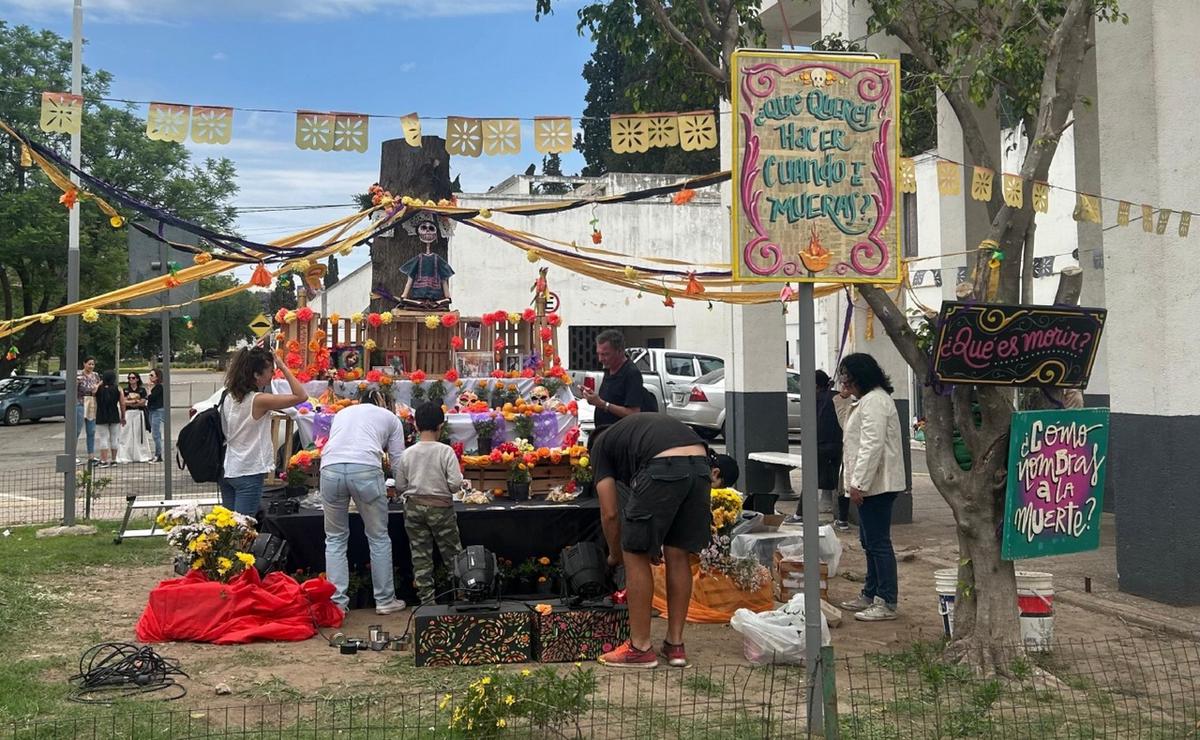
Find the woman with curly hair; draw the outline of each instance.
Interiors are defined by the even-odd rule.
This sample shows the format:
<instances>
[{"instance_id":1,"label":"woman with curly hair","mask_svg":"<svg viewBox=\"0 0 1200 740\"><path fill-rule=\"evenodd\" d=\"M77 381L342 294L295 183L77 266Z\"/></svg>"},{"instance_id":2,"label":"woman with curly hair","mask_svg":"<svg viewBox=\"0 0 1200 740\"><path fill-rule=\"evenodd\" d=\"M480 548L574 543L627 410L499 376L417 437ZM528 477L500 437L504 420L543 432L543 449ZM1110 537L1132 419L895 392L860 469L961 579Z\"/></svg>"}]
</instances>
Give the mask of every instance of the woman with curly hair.
<instances>
[{"instance_id":1,"label":"woman with curly hair","mask_svg":"<svg viewBox=\"0 0 1200 740\"><path fill-rule=\"evenodd\" d=\"M282 348L276 355L261 347L239 349L230 361L225 380L225 392L219 405L226 445L222 478L219 484L223 507L256 518L261 499L265 477L274 467L275 450L271 435L269 412L289 408L307 400L307 393L285 362ZM290 394L275 394L266 392L277 366L289 384Z\"/></svg>"},{"instance_id":2,"label":"woman with curly hair","mask_svg":"<svg viewBox=\"0 0 1200 740\"><path fill-rule=\"evenodd\" d=\"M907 488L899 415L891 395L894 390L888 377L870 354L854 353L843 358L839 368L840 392L856 399L845 425L843 456L844 475L851 501L858 507L861 541L867 561L867 572L862 593L855 599L842 604L843 608L856 612L856 619L863 621L895 620L898 603L897 563L890 535L893 506L899 493Z\"/></svg>"}]
</instances>

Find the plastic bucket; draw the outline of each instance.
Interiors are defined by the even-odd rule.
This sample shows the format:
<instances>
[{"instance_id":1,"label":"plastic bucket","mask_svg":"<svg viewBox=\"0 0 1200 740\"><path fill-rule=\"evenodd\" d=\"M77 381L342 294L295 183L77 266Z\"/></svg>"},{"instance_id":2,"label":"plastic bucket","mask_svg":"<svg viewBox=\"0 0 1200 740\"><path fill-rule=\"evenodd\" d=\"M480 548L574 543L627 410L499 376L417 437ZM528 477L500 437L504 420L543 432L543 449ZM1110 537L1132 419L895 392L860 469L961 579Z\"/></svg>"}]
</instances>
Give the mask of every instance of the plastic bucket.
<instances>
[{"instance_id":1,"label":"plastic bucket","mask_svg":"<svg viewBox=\"0 0 1200 740\"><path fill-rule=\"evenodd\" d=\"M1054 594L1052 574L1043 572L1025 571L1015 571L1019 614L1023 617L1051 617L1053 613L1053 602Z\"/></svg>"},{"instance_id":2,"label":"plastic bucket","mask_svg":"<svg viewBox=\"0 0 1200 740\"><path fill-rule=\"evenodd\" d=\"M958 577L957 569L939 569L934 573L935 579L935 585L938 601L938 610L943 622L944 633L948 637L953 637L954 606L955 602Z\"/></svg>"},{"instance_id":3,"label":"plastic bucket","mask_svg":"<svg viewBox=\"0 0 1200 740\"><path fill-rule=\"evenodd\" d=\"M1053 616L1020 616L1021 639L1026 649L1039 652L1049 651L1053 638Z\"/></svg>"}]
</instances>

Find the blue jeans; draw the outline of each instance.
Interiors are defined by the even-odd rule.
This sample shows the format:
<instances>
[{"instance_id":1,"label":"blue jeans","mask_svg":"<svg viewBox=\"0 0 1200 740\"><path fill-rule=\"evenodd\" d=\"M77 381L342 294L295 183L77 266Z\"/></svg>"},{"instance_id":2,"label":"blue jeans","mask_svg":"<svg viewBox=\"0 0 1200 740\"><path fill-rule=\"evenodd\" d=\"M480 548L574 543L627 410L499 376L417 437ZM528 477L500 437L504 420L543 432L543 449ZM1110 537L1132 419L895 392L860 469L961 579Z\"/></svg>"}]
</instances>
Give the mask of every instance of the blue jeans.
<instances>
[{"instance_id":1,"label":"blue jeans","mask_svg":"<svg viewBox=\"0 0 1200 740\"><path fill-rule=\"evenodd\" d=\"M86 440L87 450L89 457L93 456L95 451L95 432L96 424L95 420L84 420L84 407L82 403L78 403L76 410L76 418L77 440L80 433L86 428Z\"/></svg>"},{"instance_id":2,"label":"blue jeans","mask_svg":"<svg viewBox=\"0 0 1200 740\"><path fill-rule=\"evenodd\" d=\"M163 436L164 408L154 409L149 411L149 415L152 437L154 442L155 454L155 458L162 458L163 452Z\"/></svg>"},{"instance_id":3,"label":"blue jeans","mask_svg":"<svg viewBox=\"0 0 1200 740\"><path fill-rule=\"evenodd\" d=\"M222 504L225 508L244 515L256 518L261 500L264 484L265 473L228 478L222 478L219 483Z\"/></svg>"},{"instance_id":4,"label":"blue jeans","mask_svg":"<svg viewBox=\"0 0 1200 740\"><path fill-rule=\"evenodd\" d=\"M879 597L888 607L895 609L898 602L898 584L897 563L890 535L893 507L899 492L890 492L865 497L859 507L860 539L867 560L867 570L862 595L869 600Z\"/></svg>"},{"instance_id":5,"label":"blue jeans","mask_svg":"<svg viewBox=\"0 0 1200 740\"><path fill-rule=\"evenodd\" d=\"M339 463L320 467L320 491L324 514L325 542L325 569L328 580L335 586L334 603L346 611L349 601L346 591L349 584L349 570L347 552L349 525L348 503L352 498L362 520L370 551L371 576L376 606L386 605L394 601L395 596L391 541L388 532L388 504L383 473L380 466L350 463Z\"/></svg>"}]
</instances>

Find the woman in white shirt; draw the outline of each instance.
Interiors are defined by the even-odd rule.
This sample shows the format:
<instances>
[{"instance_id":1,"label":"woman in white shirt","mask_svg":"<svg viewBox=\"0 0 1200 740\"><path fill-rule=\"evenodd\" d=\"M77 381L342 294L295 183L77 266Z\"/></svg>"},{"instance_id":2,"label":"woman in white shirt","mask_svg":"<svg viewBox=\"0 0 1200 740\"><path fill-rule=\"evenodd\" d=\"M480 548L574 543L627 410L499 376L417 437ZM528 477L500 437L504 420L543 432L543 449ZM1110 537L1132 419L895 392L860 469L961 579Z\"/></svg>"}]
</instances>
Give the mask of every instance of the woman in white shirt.
<instances>
[{"instance_id":1,"label":"woman in white shirt","mask_svg":"<svg viewBox=\"0 0 1200 740\"><path fill-rule=\"evenodd\" d=\"M845 423L843 458L844 474L851 501L858 507L860 539L867 561L867 572L862 593L855 599L842 604L843 608L856 612L856 619L863 621L895 620L898 601L897 564L890 533L893 506L899 493L907 489L899 415L891 394L894 390L889 379L872 356L864 353L854 353L843 358L839 370L840 393L858 398Z\"/></svg>"},{"instance_id":2,"label":"woman in white shirt","mask_svg":"<svg viewBox=\"0 0 1200 740\"><path fill-rule=\"evenodd\" d=\"M282 351L274 356L264 347L240 349L231 359L227 372L220 410L226 446L222 479L219 484L223 507L256 518L262 495L265 477L274 467L275 448L272 441L269 412L289 408L307 400L306 392L284 361ZM279 368L289 384L290 394L272 394L261 391L270 384L275 366Z\"/></svg>"}]
</instances>

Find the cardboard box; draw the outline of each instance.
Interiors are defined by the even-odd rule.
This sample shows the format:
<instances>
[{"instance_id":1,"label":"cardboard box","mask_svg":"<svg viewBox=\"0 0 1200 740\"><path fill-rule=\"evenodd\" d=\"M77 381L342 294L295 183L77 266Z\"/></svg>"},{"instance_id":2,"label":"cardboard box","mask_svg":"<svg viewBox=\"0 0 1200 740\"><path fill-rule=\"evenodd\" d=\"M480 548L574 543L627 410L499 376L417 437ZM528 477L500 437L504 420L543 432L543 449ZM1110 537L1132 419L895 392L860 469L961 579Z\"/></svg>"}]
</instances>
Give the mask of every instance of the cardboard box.
<instances>
[{"instance_id":1,"label":"cardboard box","mask_svg":"<svg viewBox=\"0 0 1200 740\"><path fill-rule=\"evenodd\" d=\"M532 660L532 613L523 602L501 602L500 608L476 611L459 611L450 606L440 605L419 607L415 613L415 665L420 666L479 665L528 662Z\"/></svg>"},{"instance_id":2,"label":"cardboard box","mask_svg":"<svg viewBox=\"0 0 1200 740\"><path fill-rule=\"evenodd\" d=\"M600 655L613 649L629 637L628 609L624 604L607 607L571 607L554 604L552 613L542 615L533 610L534 628L534 658L540 662L569 662L595 659Z\"/></svg>"},{"instance_id":3,"label":"cardboard box","mask_svg":"<svg viewBox=\"0 0 1200 740\"><path fill-rule=\"evenodd\" d=\"M772 576L774 581L775 599L781 602L788 602L795 594L802 594L804 590L804 561L785 560L779 552L775 552L773 561ZM820 595L821 599L828 601L828 565L820 562Z\"/></svg>"}]
</instances>

